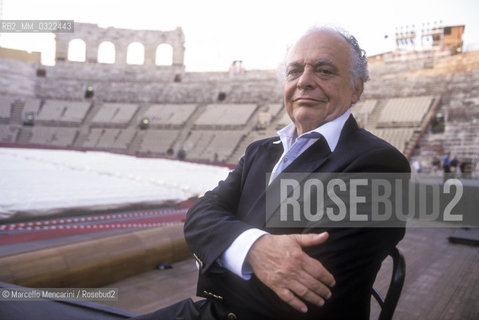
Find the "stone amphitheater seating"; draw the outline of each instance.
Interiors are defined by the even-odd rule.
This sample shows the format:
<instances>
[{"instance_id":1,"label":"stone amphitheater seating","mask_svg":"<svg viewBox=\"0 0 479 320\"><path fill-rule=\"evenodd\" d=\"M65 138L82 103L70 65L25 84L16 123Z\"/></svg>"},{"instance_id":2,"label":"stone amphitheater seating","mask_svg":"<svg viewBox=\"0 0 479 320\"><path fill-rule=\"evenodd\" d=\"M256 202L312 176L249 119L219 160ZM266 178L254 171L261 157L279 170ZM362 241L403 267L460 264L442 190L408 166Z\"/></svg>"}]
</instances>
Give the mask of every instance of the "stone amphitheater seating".
<instances>
[{"instance_id":1,"label":"stone amphitheater seating","mask_svg":"<svg viewBox=\"0 0 479 320\"><path fill-rule=\"evenodd\" d=\"M360 115L367 115L371 114L374 110L377 104L377 100L375 99L368 99L370 100L361 101L352 107L351 111L355 116Z\"/></svg>"},{"instance_id":2,"label":"stone amphitheater seating","mask_svg":"<svg viewBox=\"0 0 479 320\"><path fill-rule=\"evenodd\" d=\"M76 128L60 127L46 127L36 126L32 128L32 136L29 142L32 144L41 145L63 146L67 147L72 146L75 139L77 135L78 130Z\"/></svg>"},{"instance_id":3,"label":"stone amphitheater seating","mask_svg":"<svg viewBox=\"0 0 479 320\"><path fill-rule=\"evenodd\" d=\"M277 131L272 129L270 129L268 130L254 131L250 132L250 134L244 140L247 144L248 145L255 141L272 137L277 136L278 136Z\"/></svg>"},{"instance_id":4,"label":"stone amphitheater seating","mask_svg":"<svg viewBox=\"0 0 479 320\"><path fill-rule=\"evenodd\" d=\"M167 154L169 148L171 148L173 143L179 135L179 130L155 130L151 129L146 132L139 150L142 153Z\"/></svg>"},{"instance_id":5,"label":"stone amphitheater seating","mask_svg":"<svg viewBox=\"0 0 479 320\"><path fill-rule=\"evenodd\" d=\"M91 128L87 138L83 144L83 147L90 148L110 149L121 150L127 151L126 150L133 139L135 135L136 131L133 129L127 129L105 128L104 129L98 128Z\"/></svg>"},{"instance_id":6,"label":"stone amphitheater seating","mask_svg":"<svg viewBox=\"0 0 479 320\"><path fill-rule=\"evenodd\" d=\"M103 131L103 129L93 128L91 128L87 137L87 138L83 144L83 147L90 148L95 148L98 142Z\"/></svg>"},{"instance_id":7,"label":"stone amphitheater seating","mask_svg":"<svg viewBox=\"0 0 479 320\"><path fill-rule=\"evenodd\" d=\"M277 117L278 113L280 112L282 108L282 104L271 104L261 107L257 113L257 121L256 128L259 129L266 129L270 124L273 119Z\"/></svg>"},{"instance_id":8,"label":"stone amphitheater seating","mask_svg":"<svg viewBox=\"0 0 479 320\"><path fill-rule=\"evenodd\" d=\"M56 128L52 127L39 127L37 126L32 129L32 136L29 143L43 145L48 145L53 139L54 133L55 135Z\"/></svg>"},{"instance_id":9,"label":"stone amphitheater seating","mask_svg":"<svg viewBox=\"0 0 479 320\"><path fill-rule=\"evenodd\" d=\"M88 102L78 102L62 100L46 100L43 105L43 106L38 115L37 120L44 121L61 122L74 124L79 125L84 121L86 115L90 108L91 104Z\"/></svg>"},{"instance_id":10,"label":"stone amphitheater seating","mask_svg":"<svg viewBox=\"0 0 479 320\"><path fill-rule=\"evenodd\" d=\"M96 146L98 148L111 148L115 142L117 137L120 133L120 129L104 129L102 133L99 137L99 139Z\"/></svg>"},{"instance_id":11,"label":"stone amphitheater seating","mask_svg":"<svg viewBox=\"0 0 479 320\"><path fill-rule=\"evenodd\" d=\"M58 127L60 128L55 128L57 129L55 133L52 141L51 144L57 146L72 146L75 139L77 135L77 129L73 128L66 128Z\"/></svg>"},{"instance_id":12,"label":"stone amphitheater seating","mask_svg":"<svg viewBox=\"0 0 479 320\"><path fill-rule=\"evenodd\" d=\"M120 132L120 129L104 129L101 135L100 136L96 146L98 148L111 148L115 142Z\"/></svg>"},{"instance_id":13,"label":"stone amphitheater seating","mask_svg":"<svg viewBox=\"0 0 479 320\"><path fill-rule=\"evenodd\" d=\"M281 115L280 113L280 118L277 124L276 129L279 129L287 125L291 122L291 120L289 116L286 111Z\"/></svg>"},{"instance_id":14,"label":"stone amphitheater seating","mask_svg":"<svg viewBox=\"0 0 479 320\"><path fill-rule=\"evenodd\" d=\"M400 151L404 153L406 149L408 143L413 137L415 130L414 128L384 128L382 129L374 129L370 130L370 132L387 141L395 147Z\"/></svg>"},{"instance_id":15,"label":"stone amphitheater seating","mask_svg":"<svg viewBox=\"0 0 479 320\"><path fill-rule=\"evenodd\" d=\"M112 146L113 149L126 150L133 139L136 133L136 129L123 129L125 130L120 130L120 131L114 142Z\"/></svg>"},{"instance_id":16,"label":"stone amphitheater seating","mask_svg":"<svg viewBox=\"0 0 479 320\"><path fill-rule=\"evenodd\" d=\"M136 112L138 108L138 105L131 104L115 103L104 103L100 110L97 113L92 120L92 124L97 125L107 126L111 125L115 126L125 126L131 121L133 116Z\"/></svg>"},{"instance_id":17,"label":"stone amphitheater seating","mask_svg":"<svg viewBox=\"0 0 479 320\"><path fill-rule=\"evenodd\" d=\"M19 134L20 130L19 128L10 127L9 125L2 125L4 124L0 125L0 142L13 143L15 143Z\"/></svg>"},{"instance_id":18,"label":"stone amphitheater seating","mask_svg":"<svg viewBox=\"0 0 479 320\"><path fill-rule=\"evenodd\" d=\"M405 126L419 126L432 104L434 100L432 96L419 96L421 97L401 98L397 98L389 99L381 113L378 122L378 127Z\"/></svg>"},{"instance_id":19,"label":"stone amphitheater seating","mask_svg":"<svg viewBox=\"0 0 479 320\"><path fill-rule=\"evenodd\" d=\"M62 116L64 112L67 107L65 106L61 103L56 103L60 101L45 101L37 116L36 120L39 121L56 121L62 118Z\"/></svg>"},{"instance_id":20,"label":"stone amphitheater seating","mask_svg":"<svg viewBox=\"0 0 479 320\"><path fill-rule=\"evenodd\" d=\"M222 73L185 73L181 82L171 83L171 79L156 90L142 82L135 83L128 91L124 88L135 81L121 84L123 90L107 85L111 92L95 95L96 104L92 106L83 100L83 94L77 95L77 101L68 101L74 97L68 89L48 79L35 78L40 84L36 91L13 97L13 93L0 94L0 142L26 144L57 145L118 150L133 153L160 155L168 154L169 149L177 151L184 147L187 159L206 161L218 160L236 163L249 143L255 140L276 135L276 131L291 122L281 103L281 93L274 73L258 72L234 78ZM449 57L438 57L432 66L424 67L424 61L388 61L370 66L371 81L367 83L362 99L352 110L360 125L385 139L409 156L419 148L412 148L427 139L418 137L428 135L426 126L433 107L446 116L445 133L434 133L435 146L428 156L440 155L448 151L461 157L479 157L478 127L470 123L479 113L479 53L467 52ZM150 127L144 131L137 127L141 116L150 119ZM226 100L216 103L212 102L220 89L226 93ZM28 114L33 114L37 122L32 123L20 122ZM107 68L99 76L90 70L88 74L92 79L108 74ZM41 97L49 97L44 101L30 96L34 93ZM75 83L83 80L74 78L69 79L65 73L61 75ZM54 84L59 89L53 92L49 86ZM49 75L61 69L53 68ZM146 89L153 94L143 94Z\"/></svg>"},{"instance_id":21,"label":"stone amphitheater seating","mask_svg":"<svg viewBox=\"0 0 479 320\"><path fill-rule=\"evenodd\" d=\"M0 96L0 120L5 119L9 119L11 114L11 106L14 101L14 99L10 97L4 96Z\"/></svg>"},{"instance_id":22,"label":"stone amphitheater seating","mask_svg":"<svg viewBox=\"0 0 479 320\"><path fill-rule=\"evenodd\" d=\"M189 119L196 109L198 105L192 104L180 104L176 105L170 104L165 105L154 105L150 106L143 116L149 118L151 127L154 127L158 125L163 126L171 125L175 126L179 126L184 125L187 120Z\"/></svg>"},{"instance_id":23,"label":"stone amphitheater seating","mask_svg":"<svg viewBox=\"0 0 479 320\"><path fill-rule=\"evenodd\" d=\"M257 108L257 105L251 104L212 104L206 106L206 110L196 119L195 124L197 128L220 127L230 127L245 126Z\"/></svg>"},{"instance_id":24,"label":"stone amphitheater seating","mask_svg":"<svg viewBox=\"0 0 479 320\"><path fill-rule=\"evenodd\" d=\"M273 117L273 118L277 116L281 110L282 110L283 106L282 104L269 104L268 107L268 111Z\"/></svg>"},{"instance_id":25,"label":"stone amphitheater seating","mask_svg":"<svg viewBox=\"0 0 479 320\"><path fill-rule=\"evenodd\" d=\"M475 122L459 122L455 123L453 122L446 126L444 134L444 148L450 151L452 155L454 155L461 159L474 159L479 160L479 123Z\"/></svg>"},{"instance_id":26,"label":"stone amphitheater seating","mask_svg":"<svg viewBox=\"0 0 479 320\"><path fill-rule=\"evenodd\" d=\"M193 130L186 140L182 145L187 153L187 159L195 159L199 160L202 159L201 155L205 149L206 149L213 139L215 132L213 131Z\"/></svg>"},{"instance_id":27,"label":"stone amphitheater seating","mask_svg":"<svg viewBox=\"0 0 479 320\"><path fill-rule=\"evenodd\" d=\"M203 130L194 130L183 144L183 146L187 153L186 155L187 159L209 161L226 161L228 157L232 154L234 150L238 145L244 134L244 132L240 130L223 130L219 131Z\"/></svg>"},{"instance_id":28,"label":"stone amphitheater seating","mask_svg":"<svg viewBox=\"0 0 479 320\"><path fill-rule=\"evenodd\" d=\"M36 98L26 98L22 114L22 118L25 118L28 113L32 113L35 115L37 115L39 111L41 103L41 100Z\"/></svg>"},{"instance_id":29,"label":"stone amphitheater seating","mask_svg":"<svg viewBox=\"0 0 479 320\"><path fill-rule=\"evenodd\" d=\"M281 104L268 104L260 108L254 104L211 104L202 109L196 104L154 104L147 108L141 117L149 117L151 127L139 136L138 146L131 151L146 154L166 155L173 150L185 149L187 159L205 161L221 161L236 162L247 145L255 140L276 135L276 130L290 124L290 119ZM90 110L90 104L86 102L75 102L51 99L44 102L42 108L39 99L27 99L23 112L39 112L36 120L48 122L49 127L35 125L29 143L40 145L72 146L78 133L74 128L57 127L62 122L77 126L86 124L90 126L87 136L77 147L127 151L137 132L136 124L130 122L138 109L138 104L106 103L100 106L90 123L85 123L86 116ZM433 96L407 98L382 99L382 109L376 107L381 103L376 99L365 99L351 109L355 115L370 115L378 108L379 124L371 131L389 142L404 153L407 143L413 138L414 128L418 125L433 102ZM260 131L248 131L245 127L251 117L256 114L259 118L261 112L272 114L267 126ZM0 139L4 142L15 142L19 134L19 130L0 128ZM178 138L185 135L183 126L195 113L197 117L190 130L190 134L180 142ZM391 121L393 121L396 128L390 128ZM403 111L411 109L415 111ZM276 119L273 123L271 119Z\"/></svg>"},{"instance_id":30,"label":"stone amphitheater seating","mask_svg":"<svg viewBox=\"0 0 479 320\"><path fill-rule=\"evenodd\" d=\"M213 161L220 161L222 162L227 160L237 146L243 136L243 131L224 131L222 132L216 132L209 146L203 151L202 156L203 159Z\"/></svg>"},{"instance_id":31,"label":"stone amphitheater seating","mask_svg":"<svg viewBox=\"0 0 479 320\"><path fill-rule=\"evenodd\" d=\"M378 100L374 99L369 99L367 100L361 101L356 104L352 106L351 111L355 118L358 122L359 126L364 127L368 126L370 123L370 117L376 108L377 103L378 105Z\"/></svg>"}]
</instances>

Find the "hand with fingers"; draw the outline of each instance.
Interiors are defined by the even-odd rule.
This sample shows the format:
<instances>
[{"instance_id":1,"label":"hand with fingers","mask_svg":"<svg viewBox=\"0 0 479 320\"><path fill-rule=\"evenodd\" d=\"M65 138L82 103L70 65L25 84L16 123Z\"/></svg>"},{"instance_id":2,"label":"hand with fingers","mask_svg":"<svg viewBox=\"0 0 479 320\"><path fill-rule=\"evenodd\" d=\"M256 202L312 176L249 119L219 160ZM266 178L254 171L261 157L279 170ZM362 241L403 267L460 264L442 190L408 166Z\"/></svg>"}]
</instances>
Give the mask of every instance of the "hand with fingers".
<instances>
[{"instance_id":1,"label":"hand with fingers","mask_svg":"<svg viewBox=\"0 0 479 320\"><path fill-rule=\"evenodd\" d=\"M331 293L330 288L335 285L335 279L323 265L317 260L311 257L304 252L302 248L322 244L330 237L326 231L320 234L264 235L255 242L249 252L247 257L247 261L251 266L257 278L272 290L284 301L297 310L303 312L309 311L303 300L319 306L324 305L325 299L331 298Z\"/></svg>"}]
</instances>

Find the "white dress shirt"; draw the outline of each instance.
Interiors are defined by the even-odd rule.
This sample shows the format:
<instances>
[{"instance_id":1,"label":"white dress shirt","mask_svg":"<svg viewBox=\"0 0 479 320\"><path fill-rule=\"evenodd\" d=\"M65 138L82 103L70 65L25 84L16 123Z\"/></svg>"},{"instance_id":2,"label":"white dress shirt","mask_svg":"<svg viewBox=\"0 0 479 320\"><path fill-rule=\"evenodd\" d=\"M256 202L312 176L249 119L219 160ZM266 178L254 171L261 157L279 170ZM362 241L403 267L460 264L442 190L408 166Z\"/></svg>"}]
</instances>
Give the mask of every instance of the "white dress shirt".
<instances>
[{"instance_id":1,"label":"white dress shirt","mask_svg":"<svg viewBox=\"0 0 479 320\"><path fill-rule=\"evenodd\" d=\"M253 272L251 267L245 260L248 253L255 241L269 232L256 228L252 228L241 233L225 251L220 257L218 262L224 267L235 274L246 280L250 279ZM338 142L342 128L352 112L348 109L344 114L333 120L322 125L314 130L322 135L325 139L331 151L334 151ZM281 157L273 168L274 174L281 160L294 143L297 137L296 128L293 123L291 123L277 132L283 145L284 150ZM299 155L303 152L319 139L317 138L311 138L305 146L300 150ZM272 173L271 177L275 176Z\"/></svg>"}]
</instances>

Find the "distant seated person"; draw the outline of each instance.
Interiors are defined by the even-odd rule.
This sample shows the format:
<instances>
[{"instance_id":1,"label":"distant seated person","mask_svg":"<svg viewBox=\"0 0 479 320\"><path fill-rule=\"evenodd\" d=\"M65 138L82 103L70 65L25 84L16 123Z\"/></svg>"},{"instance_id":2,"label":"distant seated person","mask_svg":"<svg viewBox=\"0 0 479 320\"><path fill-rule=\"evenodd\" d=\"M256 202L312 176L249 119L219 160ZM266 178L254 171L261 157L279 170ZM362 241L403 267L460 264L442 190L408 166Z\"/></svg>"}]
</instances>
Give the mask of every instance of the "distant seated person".
<instances>
[{"instance_id":1,"label":"distant seated person","mask_svg":"<svg viewBox=\"0 0 479 320\"><path fill-rule=\"evenodd\" d=\"M450 153L448 153L443 157L442 164L444 172L445 173L449 173L450 171L450 157L449 159Z\"/></svg>"},{"instance_id":2,"label":"distant seated person","mask_svg":"<svg viewBox=\"0 0 479 320\"><path fill-rule=\"evenodd\" d=\"M441 165L441 161L436 157L434 157L432 162L433 170L434 173L438 171Z\"/></svg>"},{"instance_id":3,"label":"distant seated person","mask_svg":"<svg viewBox=\"0 0 479 320\"><path fill-rule=\"evenodd\" d=\"M450 162L450 170L453 174L457 176L459 173L460 166L460 162L456 156L454 156L452 160Z\"/></svg>"},{"instance_id":4,"label":"distant seated person","mask_svg":"<svg viewBox=\"0 0 479 320\"><path fill-rule=\"evenodd\" d=\"M283 228L269 226L266 220L268 193L277 190L280 173L403 173L410 174L410 165L406 158L394 147L358 126L349 108L361 98L364 83L368 80L367 59L355 38L345 32L330 28L319 27L310 30L297 41L287 54L283 79L285 108L292 122L278 132L278 136L257 141L249 145L237 166L218 186L201 197L188 212L184 228L186 240L198 263L199 271L197 294L205 299L194 302L189 299L144 316L138 319L321 319L369 319L371 292L374 280L383 260L404 236L404 227L384 228L325 226L318 222L307 227Z\"/></svg>"}]
</instances>

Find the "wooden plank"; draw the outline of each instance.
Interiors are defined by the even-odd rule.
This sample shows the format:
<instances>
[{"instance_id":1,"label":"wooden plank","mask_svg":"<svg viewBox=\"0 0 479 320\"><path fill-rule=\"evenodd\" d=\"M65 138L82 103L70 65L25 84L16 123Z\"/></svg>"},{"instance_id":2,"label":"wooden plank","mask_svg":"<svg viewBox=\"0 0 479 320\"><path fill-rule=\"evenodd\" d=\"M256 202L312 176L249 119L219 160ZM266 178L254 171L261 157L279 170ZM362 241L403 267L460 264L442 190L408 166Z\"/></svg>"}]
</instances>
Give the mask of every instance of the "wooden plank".
<instances>
[{"instance_id":1,"label":"wooden plank","mask_svg":"<svg viewBox=\"0 0 479 320\"><path fill-rule=\"evenodd\" d=\"M0 281L28 287L40 288L71 287L95 287L100 286L153 269L156 265L165 261L173 262L185 259L189 254L183 235L183 224L177 224L160 227L149 228L92 240L87 240L55 247L0 257Z\"/></svg>"}]
</instances>

